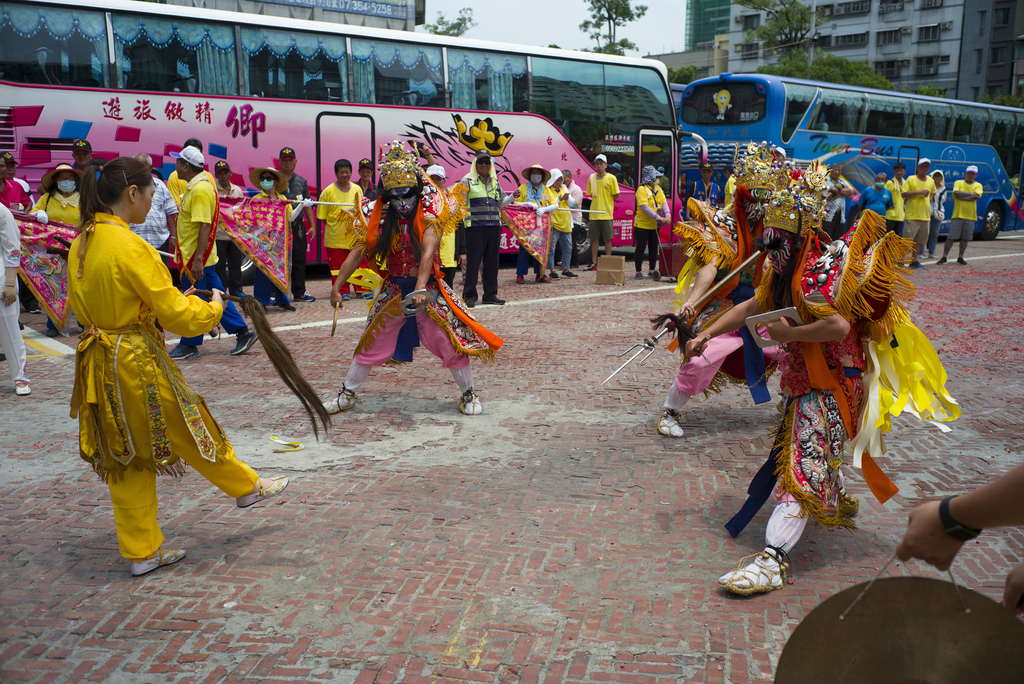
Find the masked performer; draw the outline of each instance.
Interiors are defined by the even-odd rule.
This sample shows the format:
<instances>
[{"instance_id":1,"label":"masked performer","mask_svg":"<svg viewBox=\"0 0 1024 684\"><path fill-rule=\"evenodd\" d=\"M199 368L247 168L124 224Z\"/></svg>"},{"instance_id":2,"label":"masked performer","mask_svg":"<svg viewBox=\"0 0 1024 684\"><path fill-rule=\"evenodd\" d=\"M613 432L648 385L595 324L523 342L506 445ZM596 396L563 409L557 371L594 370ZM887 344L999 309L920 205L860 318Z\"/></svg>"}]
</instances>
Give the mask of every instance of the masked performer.
<instances>
[{"instance_id":1,"label":"masked performer","mask_svg":"<svg viewBox=\"0 0 1024 684\"><path fill-rule=\"evenodd\" d=\"M128 223L144 223L154 194L153 178L141 162L121 156L107 164L100 174L85 174L81 191L82 233L71 245L69 256L69 301L85 330L79 338L71 415L80 419L80 454L109 486L120 549L136 577L184 558L184 549L165 549L157 517L156 474L183 475L186 462L244 508L284 490L288 478L264 479L239 460L201 396L191 389L166 351L163 335L155 325L184 336L205 335L220 319L225 305L217 290L209 303L176 289L155 249L131 231Z\"/></svg>"},{"instance_id":2,"label":"masked performer","mask_svg":"<svg viewBox=\"0 0 1024 684\"><path fill-rule=\"evenodd\" d=\"M779 501L767 525L765 549L749 564L719 578L723 588L743 596L783 587L787 555L799 539L809 517L826 526L854 527L851 516L856 513L860 502L844 493L841 469L846 442L856 436L854 465L859 465L872 492L883 502L897 490L875 464L868 450L880 454L881 413L896 414L905 409L925 419L952 420L960 412L943 388L946 375L927 339L909 322L904 306L914 293L907 277L913 244L885 230L884 218L868 211L843 238L826 247L827 238L820 229L824 211L823 192L828 171L819 166L794 179L789 163L771 162L763 170L774 189L765 207L763 236L771 252L754 297L733 307L685 346L689 356L704 348L710 339L741 327L749 316L795 306L802 323L782 319L766 324L768 336L784 344L785 359L780 386L786 397L783 416L767 461L750 485L748 502L725 527L736 537L774 490Z\"/></svg>"},{"instance_id":3,"label":"masked performer","mask_svg":"<svg viewBox=\"0 0 1024 684\"><path fill-rule=\"evenodd\" d=\"M688 203L688 214L695 219L677 224L673 231L689 243L689 259L680 274L677 293L690 291L678 314L663 317L681 326L691 320L696 329L706 328L735 306L750 299L759 281L763 258L753 263L718 290L713 299L696 309L701 299L755 252L754 244L761 239L763 207L759 199L767 196L763 183L765 176L755 171L770 162L770 152L752 144L748 149L748 157L738 163L737 184L731 210L716 210L708 204L691 198ZM746 383L756 404L767 402L771 397L766 380L775 367L777 347L760 348L745 327L711 339L702 354L685 359L665 399L663 412L657 426L660 434L676 438L684 436L680 411L695 394L719 391L726 382Z\"/></svg>"},{"instance_id":4,"label":"masked performer","mask_svg":"<svg viewBox=\"0 0 1024 684\"><path fill-rule=\"evenodd\" d=\"M397 140L389 148L380 167L380 193L368 218L356 214L357 243L341 266L332 290L332 305L342 306L341 286L354 273L365 253L372 268L384 276L371 305L366 328L356 347L355 355L345 380L336 397L324 404L330 413L337 413L355 406L356 393L374 367L391 362L412 362L414 348L421 344L442 360L442 366L449 369L462 393L459 402L461 413L475 415L482 413L482 405L474 390L470 358L491 359L503 341L474 320L466 307L443 281L438 248L442 234L455 229L462 216L457 202L432 184L419 169L414 155L406 152ZM414 314L405 310L403 303L417 310Z\"/></svg>"}]
</instances>

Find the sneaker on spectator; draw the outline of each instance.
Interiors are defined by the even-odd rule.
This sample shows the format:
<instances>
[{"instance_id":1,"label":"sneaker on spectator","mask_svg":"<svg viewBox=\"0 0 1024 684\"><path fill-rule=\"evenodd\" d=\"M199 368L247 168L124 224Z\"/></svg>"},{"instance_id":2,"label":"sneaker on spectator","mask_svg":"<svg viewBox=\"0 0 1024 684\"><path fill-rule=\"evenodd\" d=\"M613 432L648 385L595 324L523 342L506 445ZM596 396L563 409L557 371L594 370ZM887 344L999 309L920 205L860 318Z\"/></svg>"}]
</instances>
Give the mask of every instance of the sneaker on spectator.
<instances>
[{"instance_id":1,"label":"sneaker on spectator","mask_svg":"<svg viewBox=\"0 0 1024 684\"><path fill-rule=\"evenodd\" d=\"M199 357L200 353L197 347L179 343L169 354L169 358L176 360L185 360Z\"/></svg>"},{"instance_id":2,"label":"sneaker on spectator","mask_svg":"<svg viewBox=\"0 0 1024 684\"><path fill-rule=\"evenodd\" d=\"M961 265L967 265L967 262L961 257L957 259L957 263Z\"/></svg>"},{"instance_id":3,"label":"sneaker on spectator","mask_svg":"<svg viewBox=\"0 0 1024 684\"><path fill-rule=\"evenodd\" d=\"M365 300L370 300L374 298L374 293L372 292L366 292L362 294L362 298Z\"/></svg>"},{"instance_id":4,"label":"sneaker on spectator","mask_svg":"<svg viewBox=\"0 0 1024 684\"><path fill-rule=\"evenodd\" d=\"M293 302L306 302L308 303L315 302L316 298L307 291L300 297L294 298Z\"/></svg>"},{"instance_id":5,"label":"sneaker on spectator","mask_svg":"<svg viewBox=\"0 0 1024 684\"><path fill-rule=\"evenodd\" d=\"M349 301L351 298L349 294L342 294L342 300L345 301Z\"/></svg>"},{"instance_id":6,"label":"sneaker on spectator","mask_svg":"<svg viewBox=\"0 0 1024 684\"><path fill-rule=\"evenodd\" d=\"M591 264L585 268L585 271L596 271L597 267L596 264L593 263Z\"/></svg>"},{"instance_id":7,"label":"sneaker on spectator","mask_svg":"<svg viewBox=\"0 0 1024 684\"><path fill-rule=\"evenodd\" d=\"M54 328L47 328L45 334L48 337L52 338L56 338L60 336L60 331Z\"/></svg>"},{"instance_id":8,"label":"sneaker on spectator","mask_svg":"<svg viewBox=\"0 0 1024 684\"><path fill-rule=\"evenodd\" d=\"M297 311L295 307L286 301L284 302L277 302L276 304L281 310L291 312Z\"/></svg>"},{"instance_id":9,"label":"sneaker on spectator","mask_svg":"<svg viewBox=\"0 0 1024 684\"><path fill-rule=\"evenodd\" d=\"M541 274L537 274L535 280L538 283L549 283L553 281L548 276Z\"/></svg>"},{"instance_id":10,"label":"sneaker on spectator","mask_svg":"<svg viewBox=\"0 0 1024 684\"><path fill-rule=\"evenodd\" d=\"M525 282L525 276L521 275L517 275L516 278L516 283L519 284L524 284Z\"/></svg>"},{"instance_id":11,"label":"sneaker on spectator","mask_svg":"<svg viewBox=\"0 0 1024 684\"><path fill-rule=\"evenodd\" d=\"M254 345L258 338L258 337L255 331L247 329L245 332L241 332L236 335L236 346L229 354L233 356L237 356L245 353Z\"/></svg>"},{"instance_id":12,"label":"sneaker on spectator","mask_svg":"<svg viewBox=\"0 0 1024 684\"><path fill-rule=\"evenodd\" d=\"M577 278L578 276L577 274L569 270L564 270L566 271L562 271L561 275L562 277L571 278Z\"/></svg>"},{"instance_id":13,"label":"sneaker on spectator","mask_svg":"<svg viewBox=\"0 0 1024 684\"><path fill-rule=\"evenodd\" d=\"M635 275L635 279L643 279L644 276L643 276L642 272L638 271L637 271Z\"/></svg>"},{"instance_id":14,"label":"sneaker on spectator","mask_svg":"<svg viewBox=\"0 0 1024 684\"><path fill-rule=\"evenodd\" d=\"M549 274L548 277L552 280L560 279L560 276L557 271L552 270Z\"/></svg>"},{"instance_id":15,"label":"sneaker on spectator","mask_svg":"<svg viewBox=\"0 0 1024 684\"><path fill-rule=\"evenodd\" d=\"M32 314L38 314L43 313L37 303L28 308L27 313Z\"/></svg>"}]
</instances>

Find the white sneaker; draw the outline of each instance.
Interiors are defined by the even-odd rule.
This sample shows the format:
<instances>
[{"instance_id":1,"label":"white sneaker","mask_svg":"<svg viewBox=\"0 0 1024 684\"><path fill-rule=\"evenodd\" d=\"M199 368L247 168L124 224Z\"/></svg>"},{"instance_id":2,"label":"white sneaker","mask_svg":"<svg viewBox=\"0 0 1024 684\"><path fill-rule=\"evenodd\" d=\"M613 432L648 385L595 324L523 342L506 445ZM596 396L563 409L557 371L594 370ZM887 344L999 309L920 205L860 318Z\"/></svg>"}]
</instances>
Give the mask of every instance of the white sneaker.
<instances>
[{"instance_id":1,"label":"white sneaker","mask_svg":"<svg viewBox=\"0 0 1024 684\"><path fill-rule=\"evenodd\" d=\"M343 385L342 389L338 394L336 398L328 402L325 402L324 405L328 413L332 415L353 408L356 403L356 393L344 387Z\"/></svg>"},{"instance_id":2,"label":"white sneaker","mask_svg":"<svg viewBox=\"0 0 1024 684\"><path fill-rule=\"evenodd\" d=\"M670 409L665 409L657 425L658 432L663 435L675 438L683 437L684 433L679 421L681 417L677 410Z\"/></svg>"},{"instance_id":3,"label":"white sneaker","mask_svg":"<svg viewBox=\"0 0 1024 684\"><path fill-rule=\"evenodd\" d=\"M785 574L788 564L784 562L779 562L773 550L768 548L757 554L754 561L744 567L727 573L719 578L721 586L733 593L746 596L757 593L766 593L780 588L784 585Z\"/></svg>"},{"instance_id":4,"label":"white sneaker","mask_svg":"<svg viewBox=\"0 0 1024 684\"><path fill-rule=\"evenodd\" d=\"M482 404L472 388L470 388L460 396L460 411L466 415L478 415L482 413Z\"/></svg>"},{"instance_id":5,"label":"white sneaker","mask_svg":"<svg viewBox=\"0 0 1024 684\"><path fill-rule=\"evenodd\" d=\"M146 559L141 561L131 561L130 566L132 576L138 577L146 574L160 567L175 563L182 559L186 556L186 549L172 549L163 553L162 547L157 552Z\"/></svg>"},{"instance_id":6,"label":"white sneaker","mask_svg":"<svg viewBox=\"0 0 1024 684\"><path fill-rule=\"evenodd\" d=\"M17 384L15 391L17 396L26 396L32 393L30 387L27 383L25 384Z\"/></svg>"},{"instance_id":7,"label":"white sneaker","mask_svg":"<svg viewBox=\"0 0 1024 684\"><path fill-rule=\"evenodd\" d=\"M271 479L271 486L264 488L258 481L252 493L236 498L236 505L241 508L248 507L263 500L277 495L284 491L289 483L288 477L276 477Z\"/></svg>"}]
</instances>

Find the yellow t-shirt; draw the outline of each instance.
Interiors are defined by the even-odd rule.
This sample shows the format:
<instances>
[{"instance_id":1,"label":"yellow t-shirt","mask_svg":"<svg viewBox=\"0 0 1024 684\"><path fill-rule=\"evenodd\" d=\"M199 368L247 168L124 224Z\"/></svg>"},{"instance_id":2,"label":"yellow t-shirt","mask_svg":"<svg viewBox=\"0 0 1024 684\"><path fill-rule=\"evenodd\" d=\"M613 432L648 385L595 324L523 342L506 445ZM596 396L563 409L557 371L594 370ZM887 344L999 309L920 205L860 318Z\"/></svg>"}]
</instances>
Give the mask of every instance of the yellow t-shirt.
<instances>
[{"instance_id":1,"label":"yellow t-shirt","mask_svg":"<svg viewBox=\"0 0 1024 684\"><path fill-rule=\"evenodd\" d=\"M887 210L885 215L886 219L896 221L903 221L905 217L905 210L903 196L903 191L906 181L899 182L894 178L886 182L885 188L889 190L893 199L893 207Z\"/></svg>"},{"instance_id":2,"label":"yellow t-shirt","mask_svg":"<svg viewBox=\"0 0 1024 684\"><path fill-rule=\"evenodd\" d=\"M960 219L977 220L977 200L959 200L954 197L954 210L951 218ZM954 193L958 191L967 192L980 195L984 192L982 184L977 182L969 183L965 180L961 179L954 182Z\"/></svg>"},{"instance_id":3,"label":"yellow t-shirt","mask_svg":"<svg viewBox=\"0 0 1024 684\"><path fill-rule=\"evenodd\" d=\"M71 196L66 198L58 193L52 195L44 194L36 203L32 211L45 211L49 220L66 223L77 227L80 221L79 193L75 192Z\"/></svg>"},{"instance_id":4,"label":"yellow t-shirt","mask_svg":"<svg viewBox=\"0 0 1024 684\"><path fill-rule=\"evenodd\" d=\"M182 205L182 201L187 185L185 181L178 178L177 172L173 170L165 184L171 193L172 197L178 206L180 211ZM211 184L215 187L217 186L215 177L208 171L203 171L202 175L208 178Z\"/></svg>"},{"instance_id":5,"label":"yellow t-shirt","mask_svg":"<svg viewBox=\"0 0 1024 684\"><path fill-rule=\"evenodd\" d=\"M658 228L657 220L650 217L644 212L641 207L646 205L656 213L658 213L659 208L666 203L666 197L661 187L656 187L652 193L650 186L645 183L636 189L635 197L636 199L636 210L634 224L637 229L654 230Z\"/></svg>"},{"instance_id":6,"label":"yellow t-shirt","mask_svg":"<svg viewBox=\"0 0 1024 684\"><path fill-rule=\"evenodd\" d=\"M324 240L325 247L335 249L352 249L358 240L352 228L356 210L361 212L361 190L357 183L350 183L348 192L343 192L335 183L331 183L320 195L319 201L327 203L337 203L354 205L346 207L320 204L317 207L317 218L325 221Z\"/></svg>"},{"instance_id":7,"label":"yellow t-shirt","mask_svg":"<svg viewBox=\"0 0 1024 684\"><path fill-rule=\"evenodd\" d=\"M556 190L552 188L548 188L553 200L557 202L560 209L550 213L552 226L556 231L564 233L572 233L572 217L568 205L568 199L560 201L557 199L563 194L568 194L564 189Z\"/></svg>"},{"instance_id":8,"label":"yellow t-shirt","mask_svg":"<svg viewBox=\"0 0 1024 684\"><path fill-rule=\"evenodd\" d=\"M906 198L906 220L917 221L931 221L930 198L936 191L934 181L931 176L926 176L925 180L919 179L915 174L904 181L903 193L928 189L928 195L917 195Z\"/></svg>"},{"instance_id":9,"label":"yellow t-shirt","mask_svg":"<svg viewBox=\"0 0 1024 684\"><path fill-rule=\"evenodd\" d=\"M217 197L214 184L208 181L209 174L200 174L187 183L185 193L182 200L177 222L178 244L184 260L188 262L197 249L200 223L213 223L214 215L217 205ZM218 262L216 249L211 249L204 266L212 266Z\"/></svg>"},{"instance_id":10,"label":"yellow t-shirt","mask_svg":"<svg viewBox=\"0 0 1024 684\"><path fill-rule=\"evenodd\" d=\"M619 187L617 179L613 174L607 173L603 179L599 179L596 173L588 177L587 194L592 198L590 220L613 220L615 198L619 195Z\"/></svg>"},{"instance_id":11,"label":"yellow t-shirt","mask_svg":"<svg viewBox=\"0 0 1024 684\"><path fill-rule=\"evenodd\" d=\"M725 205L729 205L733 203L733 197L735 190L736 183L734 175L730 175L725 184L725 195L723 201Z\"/></svg>"}]
</instances>

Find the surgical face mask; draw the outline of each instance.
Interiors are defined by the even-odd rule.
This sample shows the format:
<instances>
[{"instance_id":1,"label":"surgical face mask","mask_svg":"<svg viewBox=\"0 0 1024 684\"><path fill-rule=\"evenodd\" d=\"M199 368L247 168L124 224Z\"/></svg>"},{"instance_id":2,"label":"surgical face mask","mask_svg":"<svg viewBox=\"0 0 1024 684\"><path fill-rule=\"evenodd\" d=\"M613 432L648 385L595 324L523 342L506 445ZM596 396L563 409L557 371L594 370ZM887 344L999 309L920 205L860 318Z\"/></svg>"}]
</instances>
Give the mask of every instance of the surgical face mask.
<instances>
[{"instance_id":1,"label":"surgical face mask","mask_svg":"<svg viewBox=\"0 0 1024 684\"><path fill-rule=\"evenodd\" d=\"M530 179L531 183L535 185L539 185L542 181L543 176L540 174L531 174Z\"/></svg>"},{"instance_id":2,"label":"surgical face mask","mask_svg":"<svg viewBox=\"0 0 1024 684\"><path fill-rule=\"evenodd\" d=\"M75 189L75 182L72 180L62 180L57 183L58 189L62 192L67 193L72 193Z\"/></svg>"},{"instance_id":3,"label":"surgical face mask","mask_svg":"<svg viewBox=\"0 0 1024 684\"><path fill-rule=\"evenodd\" d=\"M260 186L264 191L268 193L274 188L275 184L274 180L265 179L260 181Z\"/></svg>"},{"instance_id":4,"label":"surgical face mask","mask_svg":"<svg viewBox=\"0 0 1024 684\"><path fill-rule=\"evenodd\" d=\"M884 182L879 181L874 184L877 189L883 189L884 187Z\"/></svg>"}]
</instances>

